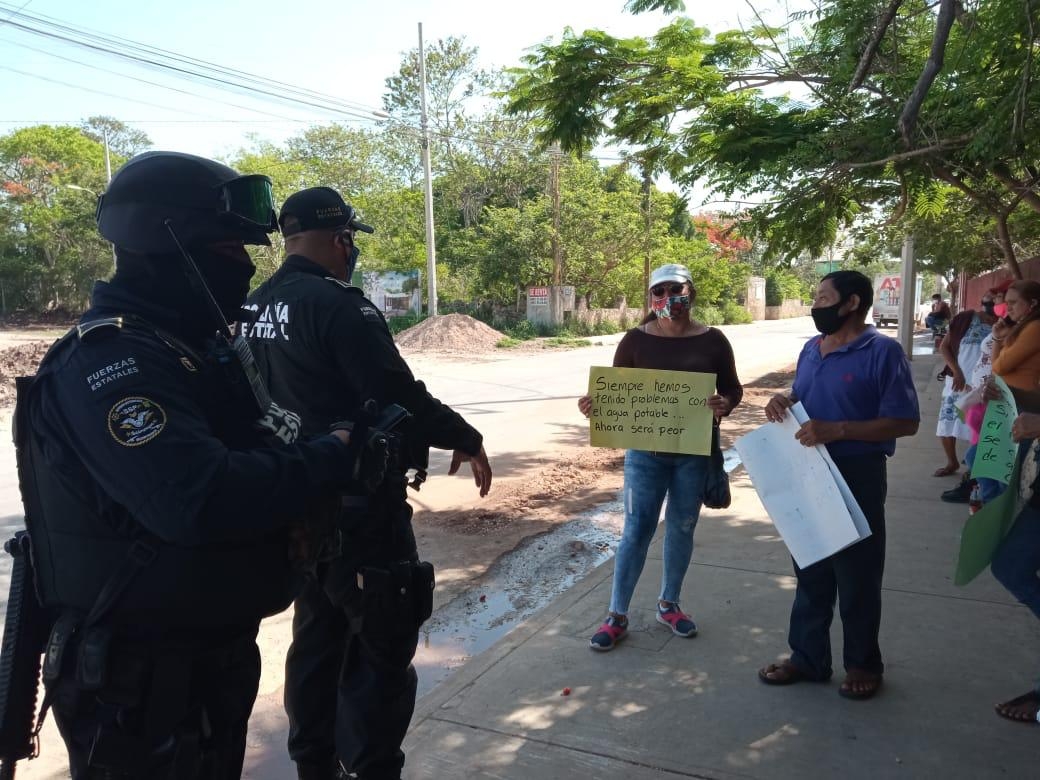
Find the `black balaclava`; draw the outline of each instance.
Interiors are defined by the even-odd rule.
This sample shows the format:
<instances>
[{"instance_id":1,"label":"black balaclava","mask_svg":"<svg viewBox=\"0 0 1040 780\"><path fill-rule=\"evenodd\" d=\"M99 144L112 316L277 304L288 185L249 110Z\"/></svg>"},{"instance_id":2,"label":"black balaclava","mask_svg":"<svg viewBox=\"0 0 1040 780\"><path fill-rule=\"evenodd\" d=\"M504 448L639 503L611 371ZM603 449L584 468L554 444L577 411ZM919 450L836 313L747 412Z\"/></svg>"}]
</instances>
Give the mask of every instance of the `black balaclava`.
<instances>
[{"instance_id":1,"label":"black balaclava","mask_svg":"<svg viewBox=\"0 0 1040 780\"><path fill-rule=\"evenodd\" d=\"M225 255L202 248L197 248L190 253L223 315L228 322L240 319L240 311L249 293L250 281L255 274L257 268L251 263L245 263L234 260Z\"/></svg>"},{"instance_id":2,"label":"black balaclava","mask_svg":"<svg viewBox=\"0 0 1040 780\"><path fill-rule=\"evenodd\" d=\"M180 321L179 334L194 339L209 338L218 328L211 311L197 286L190 284L186 263L180 253L157 255L141 255L117 248L117 269L110 283L150 303L178 313ZM240 320L240 309L248 293L249 281L257 269L251 264L237 262L221 254L198 247L189 251L226 320Z\"/></svg>"}]
</instances>

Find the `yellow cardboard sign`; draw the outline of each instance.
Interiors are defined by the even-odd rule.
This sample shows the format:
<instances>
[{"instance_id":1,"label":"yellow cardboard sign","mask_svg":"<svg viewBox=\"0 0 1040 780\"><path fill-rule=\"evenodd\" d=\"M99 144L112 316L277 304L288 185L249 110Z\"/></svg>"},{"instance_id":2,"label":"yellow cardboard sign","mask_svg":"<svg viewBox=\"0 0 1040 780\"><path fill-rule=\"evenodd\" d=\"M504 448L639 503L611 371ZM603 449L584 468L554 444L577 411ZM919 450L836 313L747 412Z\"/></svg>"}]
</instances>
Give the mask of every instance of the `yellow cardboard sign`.
<instances>
[{"instance_id":1,"label":"yellow cardboard sign","mask_svg":"<svg viewBox=\"0 0 1040 780\"><path fill-rule=\"evenodd\" d=\"M627 368L591 367L588 393L592 401L590 417L590 444L594 446L706 455L710 453L713 414L706 400L716 392L716 375L707 373Z\"/></svg>"}]
</instances>

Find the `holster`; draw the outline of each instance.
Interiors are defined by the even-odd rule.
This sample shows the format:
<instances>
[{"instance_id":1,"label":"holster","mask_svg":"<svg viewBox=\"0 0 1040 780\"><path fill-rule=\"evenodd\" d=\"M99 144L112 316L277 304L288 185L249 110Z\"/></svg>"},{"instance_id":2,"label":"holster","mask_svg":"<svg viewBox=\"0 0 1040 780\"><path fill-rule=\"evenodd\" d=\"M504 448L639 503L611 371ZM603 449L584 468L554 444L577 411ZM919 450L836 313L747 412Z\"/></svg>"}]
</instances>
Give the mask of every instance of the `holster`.
<instances>
[{"instance_id":1,"label":"holster","mask_svg":"<svg viewBox=\"0 0 1040 780\"><path fill-rule=\"evenodd\" d=\"M410 633L417 630L432 614L435 577L433 564L423 561L399 561L386 568L376 567L365 567L361 569L362 595L362 614L367 628L378 630L377 627L383 627L392 632L403 630Z\"/></svg>"}]
</instances>

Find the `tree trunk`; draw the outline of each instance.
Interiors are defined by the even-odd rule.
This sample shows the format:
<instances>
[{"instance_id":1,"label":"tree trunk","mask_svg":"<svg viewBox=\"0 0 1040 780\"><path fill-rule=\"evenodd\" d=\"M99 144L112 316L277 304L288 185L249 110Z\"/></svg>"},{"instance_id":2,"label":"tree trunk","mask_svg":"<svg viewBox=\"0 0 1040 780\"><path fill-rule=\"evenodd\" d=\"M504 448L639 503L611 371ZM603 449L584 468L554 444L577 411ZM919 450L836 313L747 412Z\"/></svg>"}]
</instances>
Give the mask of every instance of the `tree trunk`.
<instances>
[{"instance_id":1,"label":"tree trunk","mask_svg":"<svg viewBox=\"0 0 1040 780\"><path fill-rule=\"evenodd\" d=\"M1001 213L996 216L996 224L999 241L1008 266L1015 278L1019 280L1023 279L1023 275L1019 264L1016 255L1008 224L1008 213Z\"/></svg>"}]
</instances>

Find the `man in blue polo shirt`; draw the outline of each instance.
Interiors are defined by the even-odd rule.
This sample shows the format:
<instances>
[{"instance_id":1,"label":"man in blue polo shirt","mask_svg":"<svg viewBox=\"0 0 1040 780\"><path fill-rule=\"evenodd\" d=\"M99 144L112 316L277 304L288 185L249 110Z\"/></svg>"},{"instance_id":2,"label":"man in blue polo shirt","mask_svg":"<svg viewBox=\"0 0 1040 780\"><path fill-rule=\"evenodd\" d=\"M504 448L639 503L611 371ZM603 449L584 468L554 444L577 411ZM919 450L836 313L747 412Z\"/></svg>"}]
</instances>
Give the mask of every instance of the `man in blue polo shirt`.
<instances>
[{"instance_id":1,"label":"man in blue polo shirt","mask_svg":"<svg viewBox=\"0 0 1040 780\"><path fill-rule=\"evenodd\" d=\"M878 640L881 615L881 590L885 556L884 504L887 490L886 461L895 452L895 438L916 434L920 415L909 364L898 343L864 322L874 294L868 277L856 271L836 271L821 279L811 314L821 335L810 340L800 353L792 393L775 395L765 409L769 421L781 421L792 404L800 400L810 418L795 435L804 446L825 445L867 518L872 533L868 538L804 569L795 566L797 586L789 627L790 659L759 669L760 680L771 685L786 685L801 681L827 681L832 675L829 628L838 596L843 630L843 657L846 676L838 692L848 699L868 699L881 688L883 665Z\"/></svg>"}]
</instances>

